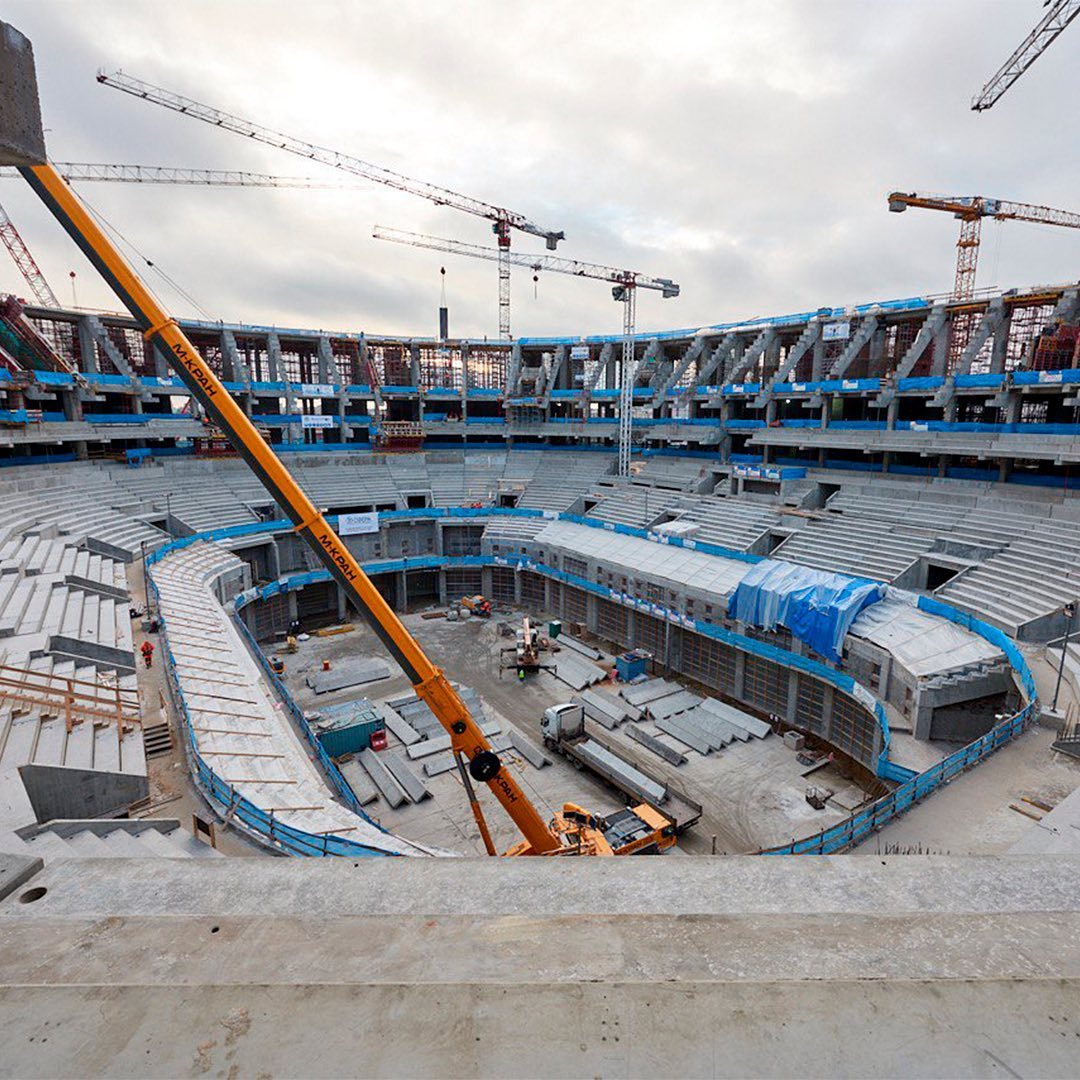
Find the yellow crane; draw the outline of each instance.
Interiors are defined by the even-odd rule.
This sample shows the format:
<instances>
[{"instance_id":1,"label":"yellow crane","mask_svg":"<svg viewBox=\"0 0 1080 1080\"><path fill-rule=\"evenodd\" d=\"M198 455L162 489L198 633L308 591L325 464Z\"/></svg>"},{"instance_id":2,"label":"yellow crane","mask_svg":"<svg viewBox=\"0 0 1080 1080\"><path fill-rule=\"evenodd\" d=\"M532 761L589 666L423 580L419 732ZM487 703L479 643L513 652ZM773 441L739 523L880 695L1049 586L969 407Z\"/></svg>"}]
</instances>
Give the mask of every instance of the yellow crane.
<instances>
[{"instance_id":1,"label":"yellow crane","mask_svg":"<svg viewBox=\"0 0 1080 1080\"><path fill-rule=\"evenodd\" d=\"M985 218L1020 221L1071 228L1080 228L1080 214L1048 207L977 196L959 196L895 192L888 195L888 209L893 212L905 212L909 207L949 212L960 221L953 300L968 301L974 295L982 222Z\"/></svg>"},{"instance_id":2,"label":"yellow crane","mask_svg":"<svg viewBox=\"0 0 1080 1080\"><path fill-rule=\"evenodd\" d=\"M347 548L171 316L155 300L46 156L32 48L24 35L0 21L0 165L14 165L136 320L145 338L162 352L209 417L227 436L277 504L285 510L298 536L302 538L348 595L450 736L452 751L488 854L497 854L472 782L486 784L524 838L508 854L521 855L606 855L637 847L620 843L625 824L585 813L569 804L546 822L495 752L444 673L429 658L394 613ZM655 823L642 819L641 825L670 837L671 822Z\"/></svg>"}]
</instances>

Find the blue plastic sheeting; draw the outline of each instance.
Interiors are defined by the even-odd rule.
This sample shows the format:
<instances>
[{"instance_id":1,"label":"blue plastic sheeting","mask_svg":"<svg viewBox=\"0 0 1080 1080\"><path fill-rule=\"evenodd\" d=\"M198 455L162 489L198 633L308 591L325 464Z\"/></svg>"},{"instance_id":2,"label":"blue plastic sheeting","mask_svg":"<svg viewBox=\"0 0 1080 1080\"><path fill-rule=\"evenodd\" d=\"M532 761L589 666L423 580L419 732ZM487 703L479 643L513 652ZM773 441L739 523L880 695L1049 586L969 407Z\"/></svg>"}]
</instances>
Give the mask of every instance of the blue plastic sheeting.
<instances>
[{"instance_id":1,"label":"blue plastic sheeting","mask_svg":"<svg viewBox=\"0 0 1080 1080\"><path fill-rule=\"evenodd\" d=\"M467 398L490 398L497 399L501 397L503 392L498 388L471 388L467 390Z\"/></svg>"},{"instance_id":2,"label":"blue plastic sheeting","mask_svg":"<svg viewBox=\"0 0 1080 1080\"><path fill-rule=\"evenodd\" d=\"M183 420L192 421L192 417L186 414L166 413L90 413L84 414L84 421L91 424L144 424L150 421L165 420Z\"/></svg>"},{"instance_id":3,"label":"blue plastic sheeting","mask_svg":"<svg viewBox=\"0 0 1080 1080\"><path fill-rule=\"evenodd\" d=\"M885 430L887 426L886 421L877 421L855 420L847 421L839 420L829 422L828 427L837 430Z\"/></svg>"},{"instance_id":4,"label":"blue plastic sheeting","mask_svg":"<svg viewBox=\"0 0 1080 1080\"><path fill-rule=\"evenodd\" d=\"M945 382L944 377L940 377L922 376L924 377L911 377L903 378L898 381L898 388L901 392L909 390L932 390L937 389L943 386Z\"/></svg>"},{"instance_id":5,"label":"blue plastic sheeting","mask_svg":"<svg viewBox=\"0 0 1080 1080\"><path fill-rule=\"evenodd\" d=\"M744 430L764 428L766 425L764 420L758 419L732 419L727 421L725 427L732 430Z\"/></svg>"},{"instance_id":6,"label":"blue plastic sheeting","mask_svg":"<svg viewBox=\"0 0 1080 1080\"><path fill-rule=\"evenodd\" d=\"M929 421L902 421L896 423L896 430L981 433L990 434L1039 434L1076 435L1080 434L1080 424L1028 422L1011 423L961 422ZM829 426L839 426L835 423Z\"/></svg>"},{"instance_id":7,"label":"blue plastic sheeting","mask_svg":"<svg viewBox=\"0 0 1080 1080\"><path fill-rule=\"evenodd\" d=\"M821 428L821 423L820 418L801 419L785 419L781 421L782 426L786 428L804 429Z\"/></svg>"},{"instance_id":8,"label":"blue plastic sheeting","mask_svg":"<svg viewBox=\"0 0 1080 1080\"><path fill-rule=\"evenodd\" d=\"M74 381L72 375L64 372L42 371L36 371L32 373L35 381L41 384L63 386L69 387L73 385Z\"/></svg>"},{"instance_id":9,"label":"blue plastic sheeting","mask_svg":"<svg viewBox=\"0 0 1080 1080\"><path fill-rule=\"evenodd\" d=\"M1020 385L1050 384L1080 382L1080 368L1074 368L1055 371L1014 371L1011 377L1014 384Z\"/></svg>"},{"instance_id":10,"label":"blue plastic sheeting","mask_svg":"<svg viewBox=\"0 0 1080 1080\"><path fill-rule=\"evenodd\" d=\"M1002 385L1005 381L1006 376L1002 373L982 373L974 374L968 373L955 376L955 387L973 387L996 388Z\"/></svg>"},{"instance_id":11,"label":"blue plastic sheeting","mask_svg":"<svg viewBox=\"0 0 1080 1080\"><path fill-rule=\"evenodd\" d=\"M252 382L251 386L254 391L259 392L267 392L284 394L286 388L284 382Z\"/></svg>"},{"instance_id":12,"label":"blue plastic sheeting","mask_svg":"<svg viewBox=\"0 0 1080 1080\"><path fill-rule=\"evenodd\" d=\"M505 418L501 416L467 416L466 423L470 425L481 424L498 425L502 425L506 423Z\"/></svg>"},{"instance_id":13,"label":"blue plastic sheeting","mask_svg":"<svg viewBox=\"0 0 1080 1080\"><path fill-rule=\"evenodd\" d=\"M132 379L125 375L115 374L106 374L90 372L85 374L86 381L90 383L96 383L104 385L113 385L132 386Z\"/></svg>"},{"instance_id":14,"label":"blue plastic sheeting","mask_svg":"<svg viewBox=\"0 0 1080 1080\"><path fill-rule=\"evenodd\" d=\"M761 388L760 383L729 384L723 386L722 395L728 395L755 394L760 392Z\"/></svg>"},{"instance_id":15,"label":"blue plastic sheeting","mask_svg":"<svg viewBox=\"0 0 1080 1080\"><path fill-rule=\"evenodd\" d=\"M736 588L729 605L729 616L749 624L771 631L780 623L819 654L840 663L843 640L852 622L863 609L884 597L884 586L879 583L775 560L765 560L751 569Z\"/></svg>"},{"instance_id":16,"label":"blue plastic sheeting","mask_svg":"<svg viewBox=\"0 0 1080 1080\"><path fill-rule=\"evenodd\" d=\"M382 395L401 395L418 396L419 392L418 388L414 386L402 385L384 385L382 388Z\"/></svg>"},{"instance_id":17,"label":"blue plastic sheeting","mask_svg":"<svg viewBox=\"0 0 1080 1080\"><path fill-rule=\"evenodd\" d=\"M761 463L763 460L763 455L758 454L736 453L731 453L730 457L731 463L739 463L748 464Z\"/></svg>"},{"instance_id":18,"label":"blue plastic sheeting","mask_svg":"<svg viewBox=\"0 0 1080 1080\"><path fill-rule=\"evenodd\" d=\"M64 453L29 455L20 455L0 458L0 467L9 467L27 465L47 464L63 462L71 462L76 460L75 452L62 452Z\"/></svg>"}]
</instances>

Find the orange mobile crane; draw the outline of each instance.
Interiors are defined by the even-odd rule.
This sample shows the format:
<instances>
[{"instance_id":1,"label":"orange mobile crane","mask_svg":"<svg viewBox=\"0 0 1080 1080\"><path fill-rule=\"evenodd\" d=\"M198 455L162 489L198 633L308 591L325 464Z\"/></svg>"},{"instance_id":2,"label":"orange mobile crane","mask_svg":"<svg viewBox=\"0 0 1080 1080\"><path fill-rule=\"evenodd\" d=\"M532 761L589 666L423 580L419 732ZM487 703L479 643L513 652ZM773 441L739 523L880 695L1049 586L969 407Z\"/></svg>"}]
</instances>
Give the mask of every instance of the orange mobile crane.
<instances>
[{"instance_id":1,"label":"orange mobile crane","mask_svg":"<svg viewBox=\"0 0 1080 1080\"><path fill-rule=\"evenodd\" d=\"M0 165L14 165L138 322L146 340L161 350L213 423L222 430L291 521L297 534L308 543L336 581L344 589L448 733L460 775L488 853L497 854L471 781L486 783L524 837L508 855L613 854L620 850L605 839L606 821L569 806L546 822L498 757L444 673L434 665L388 605L354 558L170 315L155 300L46 156L32 47L27 37L0 21Z\"/></svg>"}]
</instances>

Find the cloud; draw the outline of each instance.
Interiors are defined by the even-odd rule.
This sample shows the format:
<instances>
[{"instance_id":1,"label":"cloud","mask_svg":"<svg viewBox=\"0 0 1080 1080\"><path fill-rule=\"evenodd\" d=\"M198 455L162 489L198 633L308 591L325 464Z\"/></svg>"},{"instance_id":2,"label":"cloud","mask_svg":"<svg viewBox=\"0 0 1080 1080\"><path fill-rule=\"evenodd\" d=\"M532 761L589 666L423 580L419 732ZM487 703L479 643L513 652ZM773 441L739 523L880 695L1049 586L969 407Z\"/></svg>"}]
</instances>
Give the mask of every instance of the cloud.
<instances>
[{"instance_id":1,"label":"cloud","mask_svg":"<svg viewBox=\"0 0 1080 1080\"><path fill-rule=\"evenodd\" d=\"M991 112L974 115L968 101L1038 18L1038 9L997 0L909 1L902 5L858 0L747 0L650 6L611 2L510 5L478 0L455 4L310 2L301 9L283 0L193 0L168 6L136 0L14 0L4 15L35 41L50 150L60 160L122 161L335 176L317 166L95 85L96 68L119 68L258 122L521 212L568 235L560 254L675 279L683 288L678 300L641 296L640 327L689 326L845 303L946 291L952 282L956 223L942 214L888 214L884 195L897 188L984 194L1075 209L1072 178L1080 161L1076 111L1059 107L1071 95L1080 31L1068 31ZM490 245L489 223L378 186L352 192L226 190L85 185L82 191L102 213L215 318L390 333L431 333L440 296L440 266L444 266L453 333L481 336L498 330L494 265L374 241L369 234L375 223ZM530 271L516 271L512 318L515 334L612 332L620 315L605 284L544 274L534 290ZM1080 233L1010 224L987 228L979 281L1004 287L1076 279ZM0 195L57 291L69 298L68 270L76 269L79 302L115 308L115 301L29 192L8 184ZM157 277L163 297L184 315L192 305ZM515 235L515 250L542 252L538 239ZM23 291L12 270L0 265L0 286Z\"/></svg>"}]
</instances>

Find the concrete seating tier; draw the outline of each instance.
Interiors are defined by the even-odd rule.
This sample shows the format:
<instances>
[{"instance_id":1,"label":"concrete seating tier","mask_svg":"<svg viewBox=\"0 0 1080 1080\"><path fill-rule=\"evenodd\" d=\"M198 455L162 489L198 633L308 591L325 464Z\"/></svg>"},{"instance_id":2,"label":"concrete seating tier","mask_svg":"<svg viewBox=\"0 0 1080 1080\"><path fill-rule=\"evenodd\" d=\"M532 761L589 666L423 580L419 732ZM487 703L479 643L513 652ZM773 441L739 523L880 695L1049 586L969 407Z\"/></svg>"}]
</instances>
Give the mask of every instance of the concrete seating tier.
<instances>
[{"instance_id":1,"label":"concrete seating tier","mask_svg":"<svg viewBox=\"0 0 1080 1080\"><path fill-rule=\"evenodd\" d=\"M314 764L241 635L218 602L213 585L223 574L236 572L240 564L235 556L215 544L197 543L167 556L152 569L175 663L177 678L187 704L198 750L217 775L251 803L267 812L273 810L276 820L310 833L330 833L390 852L413 855L429 854L431 850L392 836L340 805Z\"/></svg>"}]
</instances>

